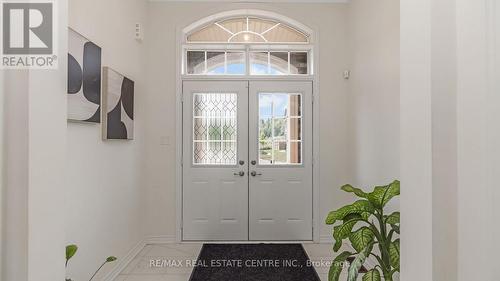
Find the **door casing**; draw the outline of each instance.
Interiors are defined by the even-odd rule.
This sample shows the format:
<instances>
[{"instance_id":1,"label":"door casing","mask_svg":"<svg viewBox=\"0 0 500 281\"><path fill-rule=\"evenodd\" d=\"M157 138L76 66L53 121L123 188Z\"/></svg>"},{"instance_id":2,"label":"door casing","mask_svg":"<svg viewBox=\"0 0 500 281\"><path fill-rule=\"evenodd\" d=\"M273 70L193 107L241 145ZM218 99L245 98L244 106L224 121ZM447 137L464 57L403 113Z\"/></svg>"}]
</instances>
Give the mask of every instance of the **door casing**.
<instances>
[{"instance_id":1,"label":"door casing","mask_svg":"<svg viewBox=\"0 0 500 281\"><path fill-rule=\"evenodd\" d=\"M320 68L321 62L319 58L321 53L320 42L321 36L319 32L319 26L313 23L302 26L310 35L310 41L312 54L311 57L312 60L311 67L313 75L305 76L289 75L269 77L270 76L243 76L239 77L229 76L198 76L194 77L182 74L183 62L183 49L185 30L185 25L176 25L176 66L175 76L176 106L176 128L175 179L176 201L176 219L175 234L167 237L160 237L159 240L169 241L182 242L182 159L182 137L183 133L182 128L182 111L183 81L194 80L205 80L205 79L222 81L226 80L242 79L250 81L286 80L293 81L313 81L313 189L313 242L318 243L321 241L327 242L331 242L331 235L320 236L320 228L322 224L324 214L320 214L320 168L320 140L319 136L320 122L320 96L321 91L320 86ZM256 15L260 14L265 15L270 12L266 10L259 10L257 6L252 9L245 9L245 13ZM280 18L285 22L289 22L290 18L281 16L280 14L272 13L271 17ZM228 7L226 12L231 13L233 7Z\"/></svg>"}]
</instances>

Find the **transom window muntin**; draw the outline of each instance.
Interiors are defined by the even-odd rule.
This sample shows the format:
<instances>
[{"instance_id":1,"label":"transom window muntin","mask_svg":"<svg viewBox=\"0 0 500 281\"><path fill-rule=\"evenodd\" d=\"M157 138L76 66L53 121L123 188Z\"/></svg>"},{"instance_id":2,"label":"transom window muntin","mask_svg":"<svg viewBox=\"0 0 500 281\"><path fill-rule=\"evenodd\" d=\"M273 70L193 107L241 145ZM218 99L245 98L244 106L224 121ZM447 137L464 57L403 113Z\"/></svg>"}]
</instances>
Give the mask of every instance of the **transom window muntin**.
<instances>
[{"instance_id":1,"label":"transom window muntin","mask_svg":"<svg viewBox=\"0 0 500 281\"><path fill-rule=\"evenodd\" d=\"M309 52L301 50L296 51L280 50L273 50L269 51L261 50L253 50L248 52L236 50L225 51L217 50L201 50L194 49L185 51L185 68L184 73L188 75L272 75L309 75Z\"/></svg>"},{"instance_id":2,"label":"transom window muntin","mask_svg":"<svg viewBox=\"0 0 500 281\"><path fill-rule=\"evenodd\" d=\"M206 20L202 19L200 24L195 23L184 29L184 41L182 49L182 75L191 76L195 75L212 76L222 75L237 76L275 76L279 75L298 76L313 75L312 59L311 30L291 19L256 10L254 15L238 15L239 11L223 13L218 20L216 16Z\"/></svg>"},{"instance_id":3,"label":"transom window muntin","mask_svg":"<svg viewBox=\"0 0 500 281\"><path fill-rule=\"evenodd\" d=\"M186 43L221 43L244 44L260 43L273 44L309 44L309 35L304 33L293 27L285 23L275 20L249 16L237 17L222 19L211 23L186 35Z\"/></svg>"},{"instance_id":4,"label":"transom window muntin","mask_svg":"<svg viewBox=\"0 0 500 281\"><path fill-rule=\"evenodd\" d=\"M246 75L246 53L243 51L237 51L201 50L186 50L186 74L191 75Z\"/></svg>"},{"instance_id":5,"label":"transom window muntin","mask_svg":"<svg viewBox=\"0 0 500 281\"><path fill-rule=\"evenodd\" d=\"M250 75L308 75L308 51L252 51L249 53Z\"/></svg>"}]
</instances>

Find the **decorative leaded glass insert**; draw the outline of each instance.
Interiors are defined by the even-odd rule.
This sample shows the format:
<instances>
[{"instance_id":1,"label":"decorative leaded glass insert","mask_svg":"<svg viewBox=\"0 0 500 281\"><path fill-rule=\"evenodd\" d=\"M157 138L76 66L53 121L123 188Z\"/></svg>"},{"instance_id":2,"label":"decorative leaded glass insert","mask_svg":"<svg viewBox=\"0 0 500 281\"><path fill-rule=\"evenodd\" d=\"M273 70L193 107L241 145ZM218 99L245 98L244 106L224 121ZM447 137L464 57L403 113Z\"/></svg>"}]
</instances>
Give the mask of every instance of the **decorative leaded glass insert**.
<instances>
[{"instance_id":1,"label":"decorative leaded glass insert","mask_svg":"<svg viewBox=\"0 0 500 281\"><path fill-rule=\"evenodd\" d=\"M193 97L193 163L200 165L236 165L237 153L237 94L233 93L195 93Z\"/></svg>"}]
</instances>

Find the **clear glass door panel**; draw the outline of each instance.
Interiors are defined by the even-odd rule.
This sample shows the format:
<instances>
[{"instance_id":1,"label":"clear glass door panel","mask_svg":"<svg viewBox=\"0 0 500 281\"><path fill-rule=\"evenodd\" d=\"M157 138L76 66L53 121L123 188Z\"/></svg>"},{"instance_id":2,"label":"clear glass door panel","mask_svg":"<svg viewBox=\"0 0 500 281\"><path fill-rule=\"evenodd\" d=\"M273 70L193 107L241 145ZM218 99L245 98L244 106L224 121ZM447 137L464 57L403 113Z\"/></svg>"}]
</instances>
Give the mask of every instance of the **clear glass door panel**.
<instances>
[{"instance_id":1,"label":"clear glass door panel","mask_svg":"<svg viewBox=\"0 0 500 281\"><path fill-rule=\"evenodd\" d=\"M258 99L259 117L258 139L259 153L259 165L291 165L302 164L302 98L301 94L293 93L259 93Z\"/></svg>"}]
</instances>

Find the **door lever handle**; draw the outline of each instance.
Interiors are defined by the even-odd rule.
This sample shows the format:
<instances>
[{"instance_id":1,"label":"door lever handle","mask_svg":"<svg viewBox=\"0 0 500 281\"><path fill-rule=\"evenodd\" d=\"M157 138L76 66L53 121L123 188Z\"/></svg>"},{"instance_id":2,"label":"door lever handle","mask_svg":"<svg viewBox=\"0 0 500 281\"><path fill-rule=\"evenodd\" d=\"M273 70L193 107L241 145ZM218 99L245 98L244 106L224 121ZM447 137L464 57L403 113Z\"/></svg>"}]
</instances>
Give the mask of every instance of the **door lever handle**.
<instances>
[{"instance_id":1,"label":"door lever handle","mask_svg":"<svg viewBox=\"0 0 500 281\"><path fill-rule=\"evenodd\" d=\"M233 174L233 175L242 177L243 175L244 177L245 173L244 171L240 171L238 172Z\"/></svg>"},{"instance_id":2,"label":"door lever handle","mask_svg":"<svg viewBox=\"0 0 500 281\"><path fill-rule=\"evenodd\" d=\"M259 176L263 174L261 173L257 173L256 171L252 171L251 174L251 176L255 176L254 177L258 175L259 175Z\"/></svg>"}]
</instances>

